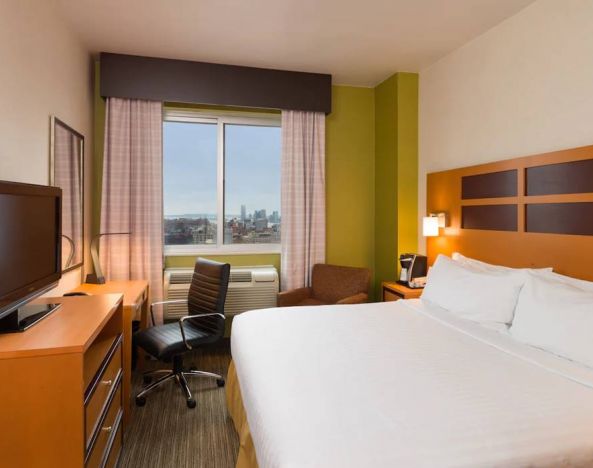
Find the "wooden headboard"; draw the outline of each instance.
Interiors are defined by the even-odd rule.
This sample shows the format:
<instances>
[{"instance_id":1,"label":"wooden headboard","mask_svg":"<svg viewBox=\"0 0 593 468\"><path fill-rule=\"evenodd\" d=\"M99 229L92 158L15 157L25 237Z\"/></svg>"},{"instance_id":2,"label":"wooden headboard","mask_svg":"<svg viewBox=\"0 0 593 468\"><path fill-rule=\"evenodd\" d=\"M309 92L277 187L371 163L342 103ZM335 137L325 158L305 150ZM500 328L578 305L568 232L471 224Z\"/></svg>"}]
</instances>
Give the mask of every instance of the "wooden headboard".
<instances>
[{"instance_id":1,"label":"wooden headboard","mask_svg":"<svg viewBox=\"0 0 593 468\"><path fill-rule=\"evenodd\" d=\"M427 213L444 212L448 215L448 227L441 229L441 236L427 238L427 251L430 265L439 253L450 254L455 251L483 261L515 267L553 267L558 273L593 281L593 146L583 147L428 174L427 179Z\"/></svg>"}]
</instances>

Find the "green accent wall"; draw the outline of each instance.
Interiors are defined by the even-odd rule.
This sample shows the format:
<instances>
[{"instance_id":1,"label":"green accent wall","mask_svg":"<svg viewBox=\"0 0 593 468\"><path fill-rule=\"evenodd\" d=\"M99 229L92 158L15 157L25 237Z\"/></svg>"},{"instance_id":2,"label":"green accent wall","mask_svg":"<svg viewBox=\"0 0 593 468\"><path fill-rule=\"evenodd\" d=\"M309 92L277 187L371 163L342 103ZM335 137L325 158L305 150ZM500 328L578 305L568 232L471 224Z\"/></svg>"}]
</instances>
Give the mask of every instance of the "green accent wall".
<instances>
[{"instance_id":1,"label":"green accent wall","mask_svg":"<svg viewBox=\"0 0 593 468\"><path fill-rule=\"evenodd\" d=\"M397 80L395 75L380 84L375 88L375 218L375 233L374 237L375 249L375 287L376 297L380 298L380 282L395 278L395 259L397 255L397 228L398 222L397 209Z\"/></svg>"},{"instance_id":2,"label":"green accent wall","mask_svg":"<svg viewBox=\"0 0 593 468\"><path fill-rule=\"evenodd\" d=\"M349 266L374 268L374 244L373 239L375 230L374 193L375 166L374 155L374 93L372 88L332 86L332 113L326 118L326 259L328 263Z\"/></svg>"},{"instance_id":3,"label":"green accent wall","mask_svg":"<svg viewBox=\"0 0 593 468\"><path fill-rule=\"evenodd\" d=\"M397 73L398 90L397 111L397 160L398 164L397 173L397 212L398 216L397 231L397 256L406 252L417 252L418 248L418 118L418 75L410 73Z\"/></svg>"},{"instance_id":4,"label":"green accent wall","mask_svg":"<svg viewBox=\"0 0 593 468\"><path fill-rule=\"evenodd\" d=\"M375 89L375 271L375 296L379 298L381 281L397 279L399 268L398 256L403 252L416 252L417 248L418 129L418 75L409 73L397 73L381 83Z\"/></svg>"}]
</instances>

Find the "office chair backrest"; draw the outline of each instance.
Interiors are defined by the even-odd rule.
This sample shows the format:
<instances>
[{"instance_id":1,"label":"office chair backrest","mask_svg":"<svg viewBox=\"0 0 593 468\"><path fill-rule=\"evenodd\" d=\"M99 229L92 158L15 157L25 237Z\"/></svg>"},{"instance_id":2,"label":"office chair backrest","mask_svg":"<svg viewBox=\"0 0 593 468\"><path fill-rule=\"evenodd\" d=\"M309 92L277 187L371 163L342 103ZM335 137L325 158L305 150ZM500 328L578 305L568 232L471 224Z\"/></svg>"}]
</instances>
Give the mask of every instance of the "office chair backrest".
<instances>
[{"instance_id":1,"label":"office chair backrest","mask_svg":"<svg viewBox=\"0 0 593 468\"><path fill-rule=\"evenodd\" d=\"M230 264L226 264L208 260L199 257L196 263L188 297L188 315L197 315L211 313L217 313L224 314L224 307L230 274ZM187 319L197 328L209 334L214 334L222 336L224 333L224 319L217 317L210 317L196 320Z\"/></svg>"}]
</instances>

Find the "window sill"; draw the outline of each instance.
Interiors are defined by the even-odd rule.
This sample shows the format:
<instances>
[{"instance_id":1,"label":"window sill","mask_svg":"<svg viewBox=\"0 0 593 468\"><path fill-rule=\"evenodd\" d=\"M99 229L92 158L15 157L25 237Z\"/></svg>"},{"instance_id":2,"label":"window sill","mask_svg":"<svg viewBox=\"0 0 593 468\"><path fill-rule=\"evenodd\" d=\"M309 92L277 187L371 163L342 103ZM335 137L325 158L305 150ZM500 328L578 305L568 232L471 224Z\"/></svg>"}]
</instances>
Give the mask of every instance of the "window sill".
<instances>
[{"instance_id":1,"label":"window sill","mask_svg":"<svg viewBox=\"0 0 593 468\"><path fill-rule=\"evenodd\" d=\"M173 256L193 256L202 255L206 256L211 255L280 255L281 251L280 245L272 244L274 245L264 244L262 245L252 245L230 246L221 247L185 246L165 246L164 250L164 254L166 257Z\"/></svg>"}]
</instances>

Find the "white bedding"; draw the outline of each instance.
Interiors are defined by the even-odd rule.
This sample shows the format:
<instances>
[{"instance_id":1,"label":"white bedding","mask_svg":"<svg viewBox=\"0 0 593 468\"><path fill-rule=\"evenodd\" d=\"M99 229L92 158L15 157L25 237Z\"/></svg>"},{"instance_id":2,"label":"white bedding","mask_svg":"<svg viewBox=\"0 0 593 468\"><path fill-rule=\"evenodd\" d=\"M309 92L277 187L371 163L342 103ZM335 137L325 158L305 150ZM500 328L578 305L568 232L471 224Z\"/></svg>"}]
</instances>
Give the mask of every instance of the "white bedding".
<instances>
[{"instance_id":1,"label":"white bedding","mask_svg":"<svg viewBox=\"0 0 593 468\"><path fill-rule=\"evenodd\" d=\"M593 466L593 370L520 343L504 333L488 329L418 300L358 305L269 309L249 312L234 318L232 337L232 351L244 405L260 468L275 467L362 467Z\"/></svg>"}]
</instances>

